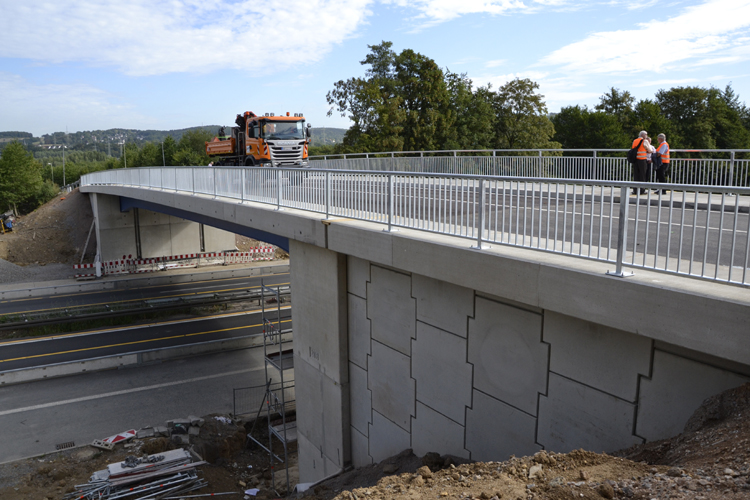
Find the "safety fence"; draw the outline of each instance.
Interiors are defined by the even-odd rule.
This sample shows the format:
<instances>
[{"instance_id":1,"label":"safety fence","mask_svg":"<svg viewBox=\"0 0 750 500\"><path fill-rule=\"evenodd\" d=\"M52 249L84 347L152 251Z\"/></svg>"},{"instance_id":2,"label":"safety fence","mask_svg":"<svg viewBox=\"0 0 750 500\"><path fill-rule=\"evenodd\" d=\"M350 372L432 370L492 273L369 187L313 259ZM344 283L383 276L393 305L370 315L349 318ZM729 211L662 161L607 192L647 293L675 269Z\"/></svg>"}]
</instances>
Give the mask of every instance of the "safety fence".
<instances>
[{"instance_id":1,"label":"safety fence","mask_svg":"<svg viewBox=\"0 0 750 500\"><path fill-rule=\"evenodd\" d=\"M246 416L253 415L258 416L261 410L265 408L266 404L270 402L273 408L275 402L284 401L283 409L279 405L276 412L281 411L288 412L296 409L295 390L294 381L282 383L278 382L256 386L233 389L233 415L236 417L240 415Z\"/></svg>"},{"instance_id":2,"label":"safety fence","mask_svg":"<svg viewBox=\"0 0 750 500\"><path fill-rule=\"evenodd\" d=\"M84 185L116 185L177 192L243 202L256 202L319 213L323 217L341 217L381 223L389 230L401 227L471 239L477 248L492 244L512 245L614 263L616 267L612 274L625 275L624 267L645 268L736 284L748 285L750 188L560 179L334 170L249 168L190 168L114 169L84 177ZM630 195L633 189L643 194Z\"/></svg>"},{"instance_id":3,"label":"safety fence","mask_svg":"<svg viewBox=\"0 0 750 500\"><path fill-rule=\"evenodd\" d=\"M378 171L524 177L585 180L628 181L632 179L632 167L625 158L627 150L610 149L596 150L565 149L561 150L538 149L534 150L473 150L371 153L332 155L310 157L310 167L322 169ZM666 172L668 182L676 184L750 187L750 150L671 150L672 157ZM648 174L651 182L656 181L656 170L650 167ZM720 156L723 158L709 158L705 156Z\"/></svg>"},{"instance_id":4,"label":"safety fence","mask_svg":"<svg viewBox=\"0 0 750 500\"><path fill-rule=\"evenodd\" d=\"M146 273L181 268L194 268L213 265L227 265L261 261L273 260L275 249L270 246L252 247L248 252L218 252L187 254L143 259L134 259L130 256L124 256L119 260L103 262L99 264L100 273L104 276L110 275ZM97 263L73 265L76 271L86 271L75 275L76 278L92 278L97 276Z\"/></svg>"}]
</instances>

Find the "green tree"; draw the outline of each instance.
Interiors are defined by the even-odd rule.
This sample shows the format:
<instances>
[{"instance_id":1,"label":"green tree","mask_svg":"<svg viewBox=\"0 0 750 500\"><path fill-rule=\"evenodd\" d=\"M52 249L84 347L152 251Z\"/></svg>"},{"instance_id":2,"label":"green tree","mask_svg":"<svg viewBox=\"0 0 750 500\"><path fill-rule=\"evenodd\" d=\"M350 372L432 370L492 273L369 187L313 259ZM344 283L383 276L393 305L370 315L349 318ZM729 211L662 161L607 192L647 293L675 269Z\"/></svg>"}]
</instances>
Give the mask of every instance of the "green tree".
<instances>
[{"instance_id":1,"label":"green tree","mask_svg":"<svg viewBox=\"0 0 750 500\"><path fill-rule=\"evenodd\" d=\"M20 142L14 141L5 147L0 155L0 204L12 208L18 215L18 206L32 210L37 207L33 205L42 186L41 164L33 158L32 154L28 153Z\"/></svg>"},{"instance_id":2,"label":"green tree","mask_svg":"<svg viewBox=\"0 0 750 500\"><path fill-rule=\"evenodd\" d=\"M554 126L547 115L547 110L543 95L535 93L539 85L529 79L516 78L499 88L493 99L493 106L496 116L494 146L499 149L556 148L559 144L551 140L555 132Z\"/></svg>"},{"instance_id":3,"label":"green tree","mask_svg":"<svg viewBox=\"0 0 750 500\"><path fill-rule=\"evenodd\" d=\"M629 91L622 91L616 88L611 87L609 92L599 97L601 101L595 107L596 111L600 111L614 115L622 126L624 132L628 133L631 127L631 123L635 98L631 95Z\"/></svg>"},{"instance_id":4,"label":"green tree","mask_svg":"<svg viewBox=\"0 0 750 500\"><path fill-rule=\"evenodd\" d=\"M492 104L493 93L489 86L477 88L476 92L472 90L472 81L464 74L456 74L446 70L445 79L450 98L450 106L455 116L455 121L452 129L454 133L447 138L443 148L448 149L484 149L491 148L494 136L493 131L495 120L495 116Z\"/></svg>"},{"instance_id":5,"label":"green tree","mask_svg":"<svg viewBox=\"0 0 750 500\"><path fill-rule=\"evenodd\" d=\"M587 108L576 105L562 108L552 119L556 132L553 138L560 143L563 148L574 149L613 149L630 147L628 136L623 132L621 124L615 115L605 111L592 111Z\"/></svg>"},{"instance_id":6,"label":"green tree","mask_svg":"<svg viewBox=\"0 0 750 500\"><path fill-rule=\"evenodd\" d=\"M653 145L656 146L657 142L657 135L663 133L667 136L668 142L676 147L680 140L671 120L666 117L657 103L650 100L641 100L636 105L632 115L632 125L628 135L630 141L627 147L632 146L632 140L636 138L641 129L649 132Z\"/></svg>"},{"instance_id":7,"label":"green tree","mask_svg":"<svg viewBox=\"0 0 750 500\"><path fill-rule=\"evenodd\" d=\"M668 90L659 90L656 94L656 101L664 114L670 121L681 139L680 147L687 148L713 149L717 146L712 133L713 124L710 116L708 93L705 89L698 87L678 87Z\"/></svg>"},{"instance_id":8,"label":"green tree","mask_svg":"<svg viewBox=\"0 0 750 500\"><path fill-rule=\"evenodd\" d=\"M206 165L211 161L205 151L205 143L213 139L213 134L207 130L201 129L196 129L184 133L177 144L177 150L173 155L173 161L175 165L190 166L195 166Z\"/></svg>"},{"instance_id":9,"label":"green tree","mask_svg":"<svg viewBox=\"0 0 750 500\"><path fill-rule=\"evenodd\" d=\"M172 159L177 150L177 144L174 138L170 135L163 139L162 145L165 162L166 166L170 166L174 165L173 159Z\"/></svg>"}]
</instances>

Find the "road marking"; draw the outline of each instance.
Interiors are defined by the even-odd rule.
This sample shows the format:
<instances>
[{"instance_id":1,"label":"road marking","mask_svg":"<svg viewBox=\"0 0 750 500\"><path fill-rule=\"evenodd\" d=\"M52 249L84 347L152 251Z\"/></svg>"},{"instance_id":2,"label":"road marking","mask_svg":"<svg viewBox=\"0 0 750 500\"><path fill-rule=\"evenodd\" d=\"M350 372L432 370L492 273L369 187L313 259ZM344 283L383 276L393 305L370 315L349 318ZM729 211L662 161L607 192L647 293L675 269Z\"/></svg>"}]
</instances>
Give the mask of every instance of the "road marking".
<instances>
[{"instance_id":1,"label":"road marking","mask_svg":"<svg viewBox=\"0 0 750 500\"><path fill-rule=\"evenodd\" d=\"M94 295L105 293L109 293L121 291L132 291L147 290L156 288L175 287L185 283L173 283L164 285L152 285L140 287L124 289L116 289L110 288L88 292L81 292L68 294L54 295L47 295L43 296L17 299L12 299L0 301L0 303L9 303L35 301L51 298L63 298L79 296ZM220 281L233 281L245 279L263 278L263 277L288 275L290 273L273 273L267 274L241 277L224 278L215 280L204 280L189 282L194 284L209 283Z\"/></svg>"},{"instance_id":2,"label":"road marking","mask_svg":"<svg viewBox=\"0 0 750 500\"><path fill-rule=\"evenodd\" d=\"M207 380L217 378L236 375L249 372L262 370L264 368L250 368L245 369L193 378L141 387L87 396L71 399L47 403L4 411L0 411L0 416L10 415L12 414L38 410L53 407L105 398L146 391Z\"/></svg>"},{"instance_id":3,"label":"road marking","mask_svg":"<svg viewBox=\"0 0 750 500\"><path fill-rule=\"evenodd\" d=\"M58 355L97 350L102 349L155 342L166 340L170 340L178 338L183 338L214 333L258 327L263 326L263 323L255 325L247 325L222 329L187 334L183 334L152 339L146 339L109 345L89 347L51 353L46 353L14 358L2 359L0 363L4 362L19 361L29 359L33 359ZM279 321L282 323L288 323L292 321L291 319ZM224 340L232 340L230 338Z\"/></svg>"},{"instance_id":4,"label":"road marking","mask_svg":"<svg viewBox=\"0 0 750 500\"><path fill-rule=\"evenodd\" d=\"M111 301L89 304L76 305L65 307L68 309L74 309L112 304L123 304L131 302L144 302L150 300L163 300L163 299L197 295L212 293L229 292L239 290L259 289L262 286L258 286L240 287L202 292L178 294L161 297L156 297L140 298L116 301ZM58 310L65 308L64 306L62 307L47 308L43 309L17 311L4 314L9 315L33 313ZM274 286L280 286L291 285L288 282L271 285ZM54 297L67 297L76 296L76 293L71 295L63 295ZM17 301L32 300L39 300L37 299L20 299Z\"/></svg>"},{"instance_id":5,"label":"road marking","mask_svg":"<svg viewBox=\"0 0 750 500\"><path fill-rule=\"evenodd\" d=\"M190 318L153 323L148 323L126 327L118 327L106 329L57 335L27 339L22 339L0 342L0 347L4 345L12 345L48 341L71 337L95 335L118 331L128 331L143 328L147 328L192 322L208 321L214 319L245 315L261 314L262 310L254 310L252 311L244 311L233 313L225 313L197 318ZM289 310L292 306L283 306L280 310Z\"/></svg>"}]
</instances>

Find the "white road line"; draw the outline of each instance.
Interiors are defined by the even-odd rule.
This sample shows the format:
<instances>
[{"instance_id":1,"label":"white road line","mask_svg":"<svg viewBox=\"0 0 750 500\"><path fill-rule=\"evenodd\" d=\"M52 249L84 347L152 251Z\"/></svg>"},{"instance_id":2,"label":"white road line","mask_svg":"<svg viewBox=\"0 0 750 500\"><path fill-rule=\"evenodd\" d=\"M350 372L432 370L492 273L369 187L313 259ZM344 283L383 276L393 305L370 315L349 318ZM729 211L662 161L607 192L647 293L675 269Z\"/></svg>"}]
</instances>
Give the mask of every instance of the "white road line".
<instances>
[{"instance_id":1,"label":"white road line","mask_svg":"<svg viewBox=\"0 0 750 500\"><path fill-rule=\"evenodd\" d=\"M76 403L139 392L148 391L166 387L192 383L211 379L241 374L250 372L263 370L263 367L239 370L189 379L123 390L58 401L20 408L10 410L0 411L0 416L8 415Z\"/></svg>"}]
</instances>

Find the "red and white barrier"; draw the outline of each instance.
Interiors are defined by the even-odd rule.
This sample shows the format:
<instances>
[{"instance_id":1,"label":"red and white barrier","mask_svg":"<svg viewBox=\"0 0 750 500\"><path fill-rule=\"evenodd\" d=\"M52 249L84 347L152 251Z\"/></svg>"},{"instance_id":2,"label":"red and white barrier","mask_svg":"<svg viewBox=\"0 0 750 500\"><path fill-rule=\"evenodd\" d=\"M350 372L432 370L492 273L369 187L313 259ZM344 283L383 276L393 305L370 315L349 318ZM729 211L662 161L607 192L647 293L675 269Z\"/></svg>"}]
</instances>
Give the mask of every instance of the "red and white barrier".
<instances>
[{"instance_id":1,"label":"red and white barrier","mask_svg":"<svg viewBox=\"0 0 750 500\"><path fill-rule=\"evenodd\" d=\"M177 268L198 267L204 265L221 265L273 260L275 251L272 246L253 247L249 252L216 252L189 254L141 259L132 259L132 256L125 256L120 260L105 262L101 264L102 275L135 274ZM92 270L92 272L76 274L75 278L87 278L96 276L95 268L97 264L74 265L74 270Z\"/></svg>"}]
</instances>

